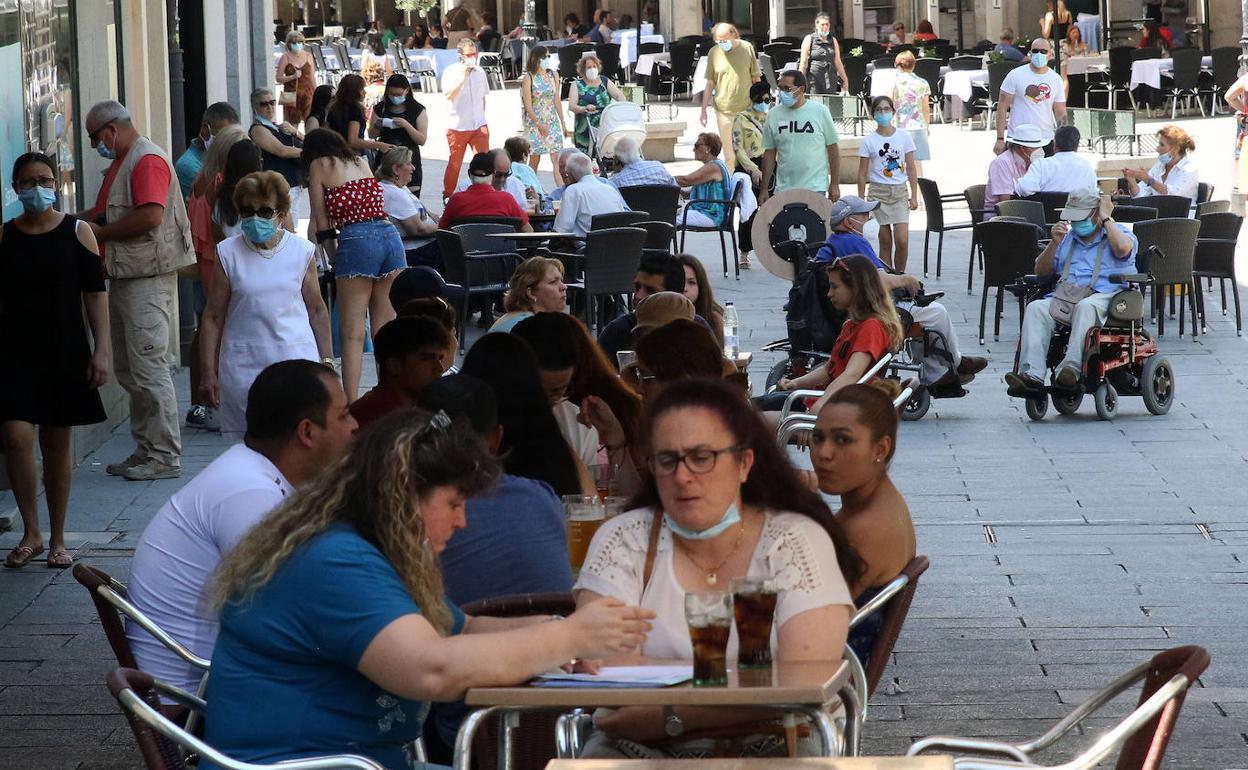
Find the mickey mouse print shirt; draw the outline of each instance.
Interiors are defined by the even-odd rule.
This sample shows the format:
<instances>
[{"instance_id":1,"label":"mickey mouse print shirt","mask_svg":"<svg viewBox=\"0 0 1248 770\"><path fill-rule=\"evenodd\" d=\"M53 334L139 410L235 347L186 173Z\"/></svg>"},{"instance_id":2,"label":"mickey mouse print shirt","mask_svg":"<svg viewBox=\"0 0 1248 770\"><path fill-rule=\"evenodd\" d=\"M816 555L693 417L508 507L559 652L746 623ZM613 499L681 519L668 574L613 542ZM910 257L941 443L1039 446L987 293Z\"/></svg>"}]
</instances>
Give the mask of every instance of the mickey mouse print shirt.
<instances>
[{"instance_id":1,"label":"mickey mouse print shirt","mask_svg":"<svg viewBox=\"0 0 1248 770\"><path fill-rule=\"evenodd\" d=\"M1062 77L1050 67L1042 74L1035 72L1028 64L1016 68L1008 73L1001 86L1001 93L1013 95L1007 128L1013 132L1017 126L1029 124L1038 126L1045 143L1052 141L1055 131L1054 105L1066 101Z\"/></svg>"},{"instance_id":2,"label":"mickey mouse print shirt","mask_svg":"<svg viewBox=\"0 0 1248 770\"><path fill-rule=\"evenodd\" d=\"M890 137L877 132L863 136L858 155L869 160L868 179L870 183L893 185L905 185L909 182L906 170L906 155L915 151L915 146L909 131L895 130Z\"/></svg>"}]
</instances>

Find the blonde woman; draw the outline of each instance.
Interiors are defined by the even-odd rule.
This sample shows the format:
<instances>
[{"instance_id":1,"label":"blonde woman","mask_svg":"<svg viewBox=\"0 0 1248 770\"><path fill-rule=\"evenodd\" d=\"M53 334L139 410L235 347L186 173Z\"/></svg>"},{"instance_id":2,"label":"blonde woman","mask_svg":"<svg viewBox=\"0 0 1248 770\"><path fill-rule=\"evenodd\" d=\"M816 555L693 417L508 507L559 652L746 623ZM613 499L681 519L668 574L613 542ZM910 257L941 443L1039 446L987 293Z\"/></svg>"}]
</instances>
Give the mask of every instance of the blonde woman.
<instances>
[{"instance_id":1,"label":"blonde woman","mask_svg":"<svg viewBox=\"0 0 1248 770\"><path fill-rule=\"evenodd\" d=\"M608 78L601 76L601 62L594 54L585 54L577 64L578 77L569 90L567 100L567 111L575 116L573 134L573 138L576 148L587 155L591 154L591 127L596 130L599 124L602 110L613 101L622 101L624 97L619 88Z\"/></svg>"},{"instance_id":2,"label":"blonde woman","mask_svg":"<svg viewBox=\"0 0 1248 770\"><path fill-rule=\"evenodd\" d=\"M390 769L413 766L409 745L420 736L429 701L454 701L471 687L518 685L569 660L613 657L635 651L644 641L653 614L613 599L590 603L559 623L543 617L500 619L467 616L446 598L438 558L455 531L464 527L464 498L489 489L500 476L499 464L467 424L452 423L445 414L406 410L385 417L355 437L347 453L253 529L221 563L211 602L222 618L207 695L212 708L205 739L233 759L268 763L312 755L348 753L363 755ZM257 718L257 704L263 704L264 719Z\"/></svg>"},{"instance_id":3,"label":"blonde woman","mask_svg":"<svg viewBox=\"0 0 1248 770\"><path fill-rule=\"evenodd\" d=\"M532 257L522 263L512 274L504 301L504 308L507 312L491 326L489 332L509 332L517 323L539 312L565 312L567 303L563 264L559 260L545 257Z\"/></svg>"},{"instance_id":4,"label":"blonde woman","mask_svg":"<svg viewBox=\"0 0 1248 770\"><path fill-rule=\"evenodd\" d=\"M315 73L316 69L312 54L307 50L304 36L296 30L291 30L285 38L285 49L276 66L275 81L282 89L283 120L297 127L309 115L313 92L317 86Z\"/></svg>"},{"instance_id":5,"label":"blonde woman","mask_svg":"<svg viewBox=\"0 0 1248 770\"><path fill-rule=\"evenodd\" d=\"M1129 192L1132 197L1139 198L1155 195L1178 195L1196 201L1199 187L1199 170L1189 155L1195 148L1195 142L1185 130L1175 125L1167 125L1158 131L1158 160L1146 173L1136 169L1124 169L1123 173L1126 178Z\"/></svg>"}]
</instances>

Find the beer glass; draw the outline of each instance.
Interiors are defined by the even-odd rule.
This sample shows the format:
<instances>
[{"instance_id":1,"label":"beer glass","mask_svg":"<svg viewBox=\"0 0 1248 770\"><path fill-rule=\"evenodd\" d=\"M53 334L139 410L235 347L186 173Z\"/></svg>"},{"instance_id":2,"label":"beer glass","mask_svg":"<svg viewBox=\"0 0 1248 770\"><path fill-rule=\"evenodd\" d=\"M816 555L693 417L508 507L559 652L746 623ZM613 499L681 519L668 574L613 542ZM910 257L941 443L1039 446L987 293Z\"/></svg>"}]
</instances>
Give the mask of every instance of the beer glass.
<instances>
[{"instance_id":1,"label":"beer glass","mask_svg":"<svg viewBox=\"0 0 1248 770\"><path fill-rule=\"evenodd\" d=\"M726 652L733 618L732 594L725 592L702 592L685 594L685 612L693 649L693 684L698 687L709 686L727 686Z\"/></svg>"},{"instance_id":2,"label":"beer glass","mask_svg":"<svg viewBox=\"0 0 1248 770\"><path fill-rule=\"evenodd\" d=\"M739 641L738 656L739 669L766 668L772 666L771 643L771 634L777 600L777 590L774 580L758 577L746 577L732 579L733 606Z\"/></svg>"},{"instance_id":3,"label":"beer glass","mask_svg":"<svg viewBox=\"0 0 1248 770\"><path fill-rule=\"evenodd\" d=\"M596 495L587 496L579 495L566 495L562 497L567 525L569 555L571 567L574 573L579 572L586 557L590 543L605 519L604 509Z\"/></svg>"}]
</instances>

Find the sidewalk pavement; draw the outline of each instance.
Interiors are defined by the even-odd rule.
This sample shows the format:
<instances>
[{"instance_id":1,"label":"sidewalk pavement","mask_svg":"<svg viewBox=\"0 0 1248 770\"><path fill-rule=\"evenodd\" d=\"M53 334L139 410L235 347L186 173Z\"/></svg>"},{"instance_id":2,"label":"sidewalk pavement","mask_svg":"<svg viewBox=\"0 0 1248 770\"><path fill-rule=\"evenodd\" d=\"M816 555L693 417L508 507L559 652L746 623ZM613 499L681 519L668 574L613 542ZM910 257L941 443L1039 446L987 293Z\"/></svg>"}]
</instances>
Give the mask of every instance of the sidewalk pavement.
<instances>
[{"instance_id":1,"label":"sidewalk pavement","mask_svg":"<svg viewBox=\"0 0 1248 770\"><path fill-rule=\"evenodd\" d=\"M1248 399L1243 398L1248 346L1210 300L1210 332L1193 342L1170 323L1160 345L1177 372L1177 402L1167 417L1150 417L1139 399L1125 398L1115 422L1097 421L1088 398L1077 416L1029 422L1020 403L1005 396L1001 375L1010 369L1017 340L1017 310L1007 301L1001 340L976 345L979 297L964 293L969 236L963 230L946 238L944 276L927 280L928 290L942 290L965 352L987 354L991 362L963 399L939 400L919 423L903 423L891 474L906 497L918 530L919 551L931 558L884 681L872 702L863 746L867 753L900 753L914 738L937 733L1013 738L1037 736L1086 695L1165 647L1198 643L1211 649L1213 665L1187 698L1165 765L1174 768L1248 767L1248 646L1243 585L1248 581L1248 512L1237 492L1248 468ZM115 663L86 592L68 572L49 571L37 561L23 571L0 570L0 769L131 768L141 766L127 727L102 682ZM69 514L69 545L77 557L125 580L135 543L147 522L171 494L228 446L217 434L184 431L184 475L178 481L128 482L105 475L103 467L131 451L127 424L76 470ZM737 281L721 277L716 238L695 233L689 249L705 261L719 300L733 300L741 317L742 347L751 350L785 335L783 310L789 285L756 267ZM960 189L966 165L986 166L984 133L937 126L936 148L951 148L927 170L948 189ZM1097 717L1066 745L1084 746L1111 721ZM912 219L912 266L921 264L922 211ZM775 356L758 355L751 372L757 389ZM425 178L440 179L442 164L433 148L425 159ZM184 412L189 384L184 370L176 380ZM0 533L0 550L15 546L21 532ZM1136 699L1133 693L1108 713L1120 716ZM1052 764L1073 754L1068 747L1044 758Z\"/></svg>"}]
</instances>

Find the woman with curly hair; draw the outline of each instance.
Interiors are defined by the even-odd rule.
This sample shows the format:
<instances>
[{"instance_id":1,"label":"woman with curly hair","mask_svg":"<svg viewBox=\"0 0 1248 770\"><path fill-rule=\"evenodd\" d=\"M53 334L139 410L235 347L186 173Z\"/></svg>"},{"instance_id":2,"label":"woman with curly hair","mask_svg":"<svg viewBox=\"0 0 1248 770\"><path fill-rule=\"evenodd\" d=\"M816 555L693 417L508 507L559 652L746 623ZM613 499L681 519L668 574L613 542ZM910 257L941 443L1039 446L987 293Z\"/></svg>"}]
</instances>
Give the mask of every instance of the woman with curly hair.
<instances>
[{"instance_id":1,"label":"woman with curly hair","mask_svg":"<svg viewBox=\"0 0 1248 770\"><path fill-rule=\"evenodd\" d=\"M644 640L650 614L617 600L595 603L556 623L545 617L506 619L467 616L445 597L438 557L455 531L464 527L464 499L491 486L500 474L498 465L469 426L453 423L444 414L409 410L390 415L356 437L346 455L256 526L221 563L211 602L222 614L206 699L212 705L205 739L230 757L249 762L271 763L294 758L341 753L363 755L391 768L412 766L411 744L421 733L429 701L457 700L470 687L515 685L577 657L594 659L634 651Z\"/></svg>"}]
</instances>

